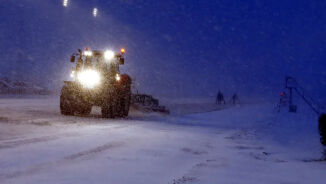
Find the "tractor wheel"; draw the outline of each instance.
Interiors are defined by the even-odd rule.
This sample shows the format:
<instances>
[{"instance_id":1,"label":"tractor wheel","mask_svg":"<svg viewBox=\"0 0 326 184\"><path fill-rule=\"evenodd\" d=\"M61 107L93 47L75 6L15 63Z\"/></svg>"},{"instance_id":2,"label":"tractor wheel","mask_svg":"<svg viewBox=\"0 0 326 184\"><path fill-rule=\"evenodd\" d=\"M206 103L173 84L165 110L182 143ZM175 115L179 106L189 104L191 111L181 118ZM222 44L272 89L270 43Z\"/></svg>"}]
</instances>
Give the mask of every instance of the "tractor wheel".
<instances>
[{"instance_id":1,"label":"tractor wheel","mask_svg":"<svg viewBox=\"0 0 326 184\"><path fill-rule=\"evenodd\" d=\"M74 111L73 100L72 96L68 88L69 87L63 87L61 92L60 101L60 110L61 114L66 115L74 115Z\"/></svg>"},{"instance_id":2,"label":"tractor wheel","mask_svg":"<svg viewBox=\"0 0 326 184\"><path fill-rule=\"evenodd\" d=\"M121 77L122 86L120 95L121 95L119 100L119 104L120 108L119 109L119 116L123 117L127 117L129 113L129 111L131 100L131 79L128 75L124 74L122 74Z\"/></svg>"},{"instance_id":3,"label":"tractor wheel","mask_svg":"<svg viewBox=\"0 0 326 184\"><path fill-rule=\"evenodd\" d=\"M75 104L76 112L80 115L84 116L88 116L91 112L92 108L92 105L86 100L81 97L83 96L77 96L75 99Z\"/></svg>"},{"instance_id":4,"label":"tractor wheel","mask_svg":"<svg viewBox=\"0 0 326 184\"><path fill-rule=\"evenodd\" d=\"M102 118L114 118L114 112L113 108L111 104L103 104L101 108Z\"/></svg>"},{"instance_id":5,"label":"tractor wheel","mask_svg":"<svg viewBox=\"0 0 326 184\"><path fill-rule=\"evenodd\" d=\"M128 95L124 94L124 95L121 96L123 97L120 97L116 107L117 107L117 116L120 117L127 117L129 112L130 102L130 95Z\"/></svg>"},{"instance_id":6,"label":"tractor wheel","mask_svg":"<svg viewBox=\"0 0 326 184\"><path fill-rule=\"evenodd\" d=\"M322 143L325 147L326 145L326 114L322 114L319 118L319 131L321 138L320 137L321 145Z\"/></svg>"},{"instance_id":7,"label":"tractor wheel","mask_svg":"<svg viewBox=\"0 0 326 184\"><path fill-rule=\"evenodd\" d=\"M76 109L77 113L83 116L87 116L91 113L92 107L91 105L87 104L80 104L80 106Z\"/></svg>"},{"instance_id":8,"label":"tractor wheel","mask_svg":"<svg viewBox=\"0 0 326 184\"><path fill-rule=\"evenodd\" d=\"M126 94L125 94L124 98L122 100L123 104L122 107L123 117L127 117L129 113L130 104L131 96L130 92Z\"/></svg>"},{"instance_id":9,"label":"tractor wheel","mask_svg":"<svg viewBox=\"0 0 326 184\"><path fill-rule=\"evenodd\" d=\"M123 103L121 98L120 97L116 106L116 116L120 118L123 117Z\"/></svg>"}]
</instances>

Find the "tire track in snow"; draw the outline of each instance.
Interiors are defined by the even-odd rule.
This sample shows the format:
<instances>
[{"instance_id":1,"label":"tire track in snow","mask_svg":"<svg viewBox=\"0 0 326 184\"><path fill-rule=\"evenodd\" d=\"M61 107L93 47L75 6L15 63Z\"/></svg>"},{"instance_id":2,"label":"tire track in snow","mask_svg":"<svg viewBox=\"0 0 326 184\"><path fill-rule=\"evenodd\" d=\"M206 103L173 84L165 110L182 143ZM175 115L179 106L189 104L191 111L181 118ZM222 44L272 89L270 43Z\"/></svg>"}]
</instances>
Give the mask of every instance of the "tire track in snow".
<instances>
[{"instance_id":1,"label":"tire track in snow","mask_svg":"<svg viewBox=\"0 0 326 184\"><path fill-rule=\"evenodd\" d=\"M0 150L3 149L13 148L18 146L30 144L36 143L45 142L57 139L60 137L56 136L45 136L43 137L34 138L19 140L13 141L9 141L2 143L0 143Z\"/></svg>"},{"instance_id":2,"label":"tire track in snow","mask_svg":"<svg viewBox=\"0 0 326 184\"><path fill-rule=\"evenodd\" d=\"M113 148L117 147L122 146L122 143L109 143L102 145L92 149L85 151L84 151L74 154L64 157L65 160L71 160L80 159L78 158L94 155L107 150Z\"/></svg>"},{"instance_id":3,"label":"tire track in snow","mask_svg":"<svg viewBox=\"0 0 326 184\"><path fill-rule=\"evenodd\" d=\"M13 179L17 177L35 174L42 171L55 167L62 166L60 165L68 164L76 160L86 157L88 158L95 157L99 154L108 150L119 147L123 146L125 144L122 142L110 142L112 143L107 143L88 150L72 154L65 157L61 159L56 161L52 161L36 165L37 166L32 166L26 169L22 170L20 170L8 173L0 173L0 183L4 180Z\"/></svg>"},{"instance_id":4,"label":"tire track in snow","mask_svg":"<svg viewBox=\"0 0 326 184\"><path fill-rule=\"evenodd\" d=\"M20 146L28 145L36 143L46 142L51 141L62 138L67 137L72 137L80 135L76 133L66 133L68 134L57 135L47 136L32 138L24 139L20 140L16 140L0 142L0 150L5 149L14 148Z\"/></svg>"}]
</instances>

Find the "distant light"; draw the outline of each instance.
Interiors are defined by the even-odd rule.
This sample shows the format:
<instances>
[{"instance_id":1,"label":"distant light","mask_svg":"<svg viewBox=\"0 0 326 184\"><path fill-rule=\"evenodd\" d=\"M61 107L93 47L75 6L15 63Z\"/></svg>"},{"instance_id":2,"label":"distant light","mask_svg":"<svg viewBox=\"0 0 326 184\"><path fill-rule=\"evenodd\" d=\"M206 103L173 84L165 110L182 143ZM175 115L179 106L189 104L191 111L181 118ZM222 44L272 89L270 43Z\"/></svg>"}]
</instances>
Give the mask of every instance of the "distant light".
<instances>
[{"instance_id":1,"label":"distant light","mask_svg":"<svg viewBox=\"0 0 326 184\"><path fill-rule=\"evenodd\" d=\"M95 7L93 10L93 16L96 17L97 17L98 11L97 7L96 9Z\"/></svg>"},{"instance_id":2,"label":"distant light","mask_svg":"<svg viewBox=\"0 0 326 184\"><path fill-rule=\"evenodd\" d=\"M66 7L68 6L68 0L63 0L63 6Z\"/></svg>"}]
</instances>

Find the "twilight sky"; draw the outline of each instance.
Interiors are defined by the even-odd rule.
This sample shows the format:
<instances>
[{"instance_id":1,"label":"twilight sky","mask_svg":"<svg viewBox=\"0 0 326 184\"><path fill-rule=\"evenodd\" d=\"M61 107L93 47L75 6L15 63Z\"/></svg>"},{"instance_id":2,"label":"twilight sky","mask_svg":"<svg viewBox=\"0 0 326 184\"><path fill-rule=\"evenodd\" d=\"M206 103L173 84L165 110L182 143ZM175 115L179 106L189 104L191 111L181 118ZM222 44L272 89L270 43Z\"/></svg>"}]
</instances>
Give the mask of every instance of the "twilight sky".
<instances>
[{"instance_id":1,"label":"twilight sky","mask_svg":"<svg viewBox=\"0 0 326 184\"><path fill-rule=\"evenodd\" d=\"M62 7L62 0L0 0L0 32L0 53L2 57L0 61L0 76L6 76L17 79L29 80L56 88L60 88L62 81L69 78L69 71L72 66L69 62L69 57L76 49L88 46L92 49L102 49L109 48L118 50L121 46L127 49L126 60L126 65L121 67L124 72L128 73L135 79L138 90L161 96L213 96L219 88L230 96L233 91L248 97L257 95L269 97L275 95L282 89L284 75L290 75L296 77L301 84L312 94L317 97L323 97L326 91L326 1L308 1L295 0L291 1L235 0L166 0L162 1L154 0L70 0L67 8ZM99 14L97 18L92 17L92 10L95 6L99 9Z\"/></svg>"}]
</instances>

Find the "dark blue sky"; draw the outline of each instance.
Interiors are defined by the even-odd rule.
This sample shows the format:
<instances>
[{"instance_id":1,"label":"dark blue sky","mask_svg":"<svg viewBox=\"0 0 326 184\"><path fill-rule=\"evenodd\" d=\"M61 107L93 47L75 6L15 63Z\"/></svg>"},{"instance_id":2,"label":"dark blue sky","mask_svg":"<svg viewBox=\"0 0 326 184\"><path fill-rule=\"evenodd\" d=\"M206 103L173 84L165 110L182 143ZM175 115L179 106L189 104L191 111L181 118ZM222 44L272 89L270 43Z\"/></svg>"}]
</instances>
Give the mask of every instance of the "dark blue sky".
<instances>
[{"instance_id":1,"label":"dark blue sky","mask_svg":"<svg viewBox=\"0 0 326 184\"><path fill-rule=\"evenodd\" d=\"M180 0L176 1L170 0L161 1L129 0L112 1L104 0L91 1L87 0L70 0L68 8L63 8L61 0L14 0L0 5L0 48L5 56L1 61L1 74L16 77L15 73L24 73L24 78L56 86L60 86L62 80L67 76L71 66L68 61L69 55L77 49L87 45L95 49L127 47L127 64L123 69L136 79L140 90L163 96L197 96L212 95L219 89L229 93L238 92L244 95L251 95L272 96L282 89L284 75L293 75L315 96L322 97L326 91L326 72L325 68L326 46L326 1L252 1ZM94 19L91 15L92 7L98 7L100 16Z\"/></svg>"}]
</instances>

